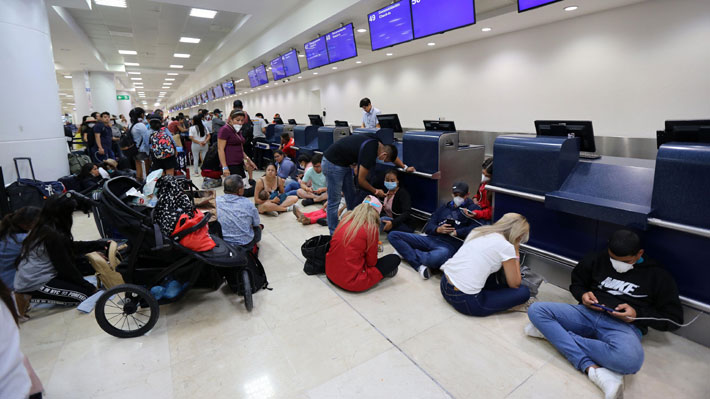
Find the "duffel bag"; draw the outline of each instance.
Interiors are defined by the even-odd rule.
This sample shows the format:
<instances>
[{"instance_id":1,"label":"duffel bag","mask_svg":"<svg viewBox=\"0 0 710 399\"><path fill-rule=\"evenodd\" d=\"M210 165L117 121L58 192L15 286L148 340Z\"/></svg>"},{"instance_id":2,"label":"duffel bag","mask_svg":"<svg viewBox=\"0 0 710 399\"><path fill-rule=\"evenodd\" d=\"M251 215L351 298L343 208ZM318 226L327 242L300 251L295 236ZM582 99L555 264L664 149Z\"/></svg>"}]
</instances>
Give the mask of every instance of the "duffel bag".
<instances>
[{"instance_id":1,"label":"duffel bag","mask_svg":"<svg viewBox=\"0 0 710 399\"><path fill-rule=\"evenodd\" d=\"M321 235L309 239L302 245L301 250L302 254L306 260L303 271L309 275L321 274L325 273L325 263L326 255L329 249L331 236L327 235Z\"/></svg>"}]
</instances>

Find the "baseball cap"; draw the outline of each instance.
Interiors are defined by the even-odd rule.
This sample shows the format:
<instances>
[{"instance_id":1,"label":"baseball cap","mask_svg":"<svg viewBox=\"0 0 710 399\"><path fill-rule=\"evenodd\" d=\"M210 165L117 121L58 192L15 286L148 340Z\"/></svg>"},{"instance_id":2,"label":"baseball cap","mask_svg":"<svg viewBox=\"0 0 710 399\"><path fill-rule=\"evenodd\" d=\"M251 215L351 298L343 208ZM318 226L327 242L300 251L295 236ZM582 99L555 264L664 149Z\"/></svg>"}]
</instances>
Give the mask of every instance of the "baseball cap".
<instances>
[{"instance_id":1,"label":"baseball cap","mask_svg":"<svg viewBox=\"0 0 710 399\"><path fill-rule=\"evenodd\" d=\"M222 114L222 112L219 108L215 108L217 109L214 109L213 113L216 114Z\"/></svg>"},{"instance_id":2,"label":"baseball cap","mask_svg":"<svg viewBox=\"0 0 710 399\"><path fill-rule=\"evenodd\" d=\"M469 187L467 183L463 182L457 182L453 184L452 191L453 193L466 194L469 192Z\"/></svg>"}]
</instances>

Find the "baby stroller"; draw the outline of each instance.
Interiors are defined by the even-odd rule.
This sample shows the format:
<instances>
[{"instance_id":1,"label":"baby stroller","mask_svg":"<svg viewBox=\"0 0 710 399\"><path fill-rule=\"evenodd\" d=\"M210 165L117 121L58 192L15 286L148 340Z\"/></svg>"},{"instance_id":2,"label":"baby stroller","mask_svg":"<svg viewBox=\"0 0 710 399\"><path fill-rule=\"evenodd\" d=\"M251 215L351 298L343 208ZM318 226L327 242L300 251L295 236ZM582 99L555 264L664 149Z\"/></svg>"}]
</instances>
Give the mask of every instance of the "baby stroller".
<instances>
[{"instance_id":1,"label":"baby stroller","mask_svg":"<svg viewBox=\"0 0 710 399\"><path fill-rule=\"evenodd\" d=\"M252 292L268 286L262 265L251 252L231 246L218 237L212 236L216 246L210 251L196 252L181 245L174 238L163 235L153 220L153 209L149 207L132 205L126 193L132 188L140 189L141 185L131 177L120 176L107 181L100 194L91 199L73 192L78 199L91 202L99 231L104 238L111 238L109 232L116 231L127 240L127 247L123 254L125 258L116 269L127 283L110 288L97 300L95 311L96 322L108 334L121 338L127 338L141 336L152 329L159 317L159 305L178 301L193 286L205 268L219 276L220 282L226 279L232 291L244 297L247 310L251 311L253 305ZM187 283L175 298L156 300L149 290L171 275ZM209 219L209 215L202 219L205 225Z\"/></svg>"}]
</instances>

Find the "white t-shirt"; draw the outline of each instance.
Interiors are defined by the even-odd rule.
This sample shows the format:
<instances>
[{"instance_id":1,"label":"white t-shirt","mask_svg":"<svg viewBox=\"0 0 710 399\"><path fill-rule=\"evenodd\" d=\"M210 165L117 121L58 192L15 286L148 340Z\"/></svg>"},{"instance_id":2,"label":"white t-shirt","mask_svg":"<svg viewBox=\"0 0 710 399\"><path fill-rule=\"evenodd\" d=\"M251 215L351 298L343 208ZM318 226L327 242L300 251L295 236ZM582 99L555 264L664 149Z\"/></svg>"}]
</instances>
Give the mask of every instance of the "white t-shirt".
<instances>
[{"instance_id":1,"label":"white t-shirt","mask_svg":"<svg viewBox=\"0 0 710 399\"><path fill-rule=\"evenodd\" d=\"M0 398L7 399L24 399L28 397L31 387L31 381L26 368L23 363L24 356L20 350L20 340L18 328L9 310L5 304L0 301Z\"/></svg>"},{"instance_id":2,"label":"white t-shirt","mask_svg":"<svg viewBox=\"0 0 710 399\"><path fill-rule=\"evenodd\" d=\"M257 117L255 117L251 119L251 120L253 124L253 137L256 138L264 138L266 137L263 131L262 132L262 128L266 128L267 126L266 122L262 119Z\"/></svg>"},{"instance_id":3,"label":"white t-shirt","mask_svg":"<svg viewBox=\"0 0 710 399\"><path fill-rule=\"evenodd\" d=\"M206 137L208 133L207 129L205 129L205 136L200 136L200 133L197 126L191 126L189 130L189 137L195 142L201 145L202 143L206 141Z\"/></svg>"},{"instance_id":4,"label":"white t-shirt","mask_svg":"<svg viewBox=\"0 0 710 399\"><path fill-rule=\"evenodd\" d=\"M491 233L465 242L455 255L446 262L441 268L454 286L466 294L475 295L481 291L490 275L501 269L502 263L516 257L515 247L499 233Z\"/></svg>"}]
</instances>

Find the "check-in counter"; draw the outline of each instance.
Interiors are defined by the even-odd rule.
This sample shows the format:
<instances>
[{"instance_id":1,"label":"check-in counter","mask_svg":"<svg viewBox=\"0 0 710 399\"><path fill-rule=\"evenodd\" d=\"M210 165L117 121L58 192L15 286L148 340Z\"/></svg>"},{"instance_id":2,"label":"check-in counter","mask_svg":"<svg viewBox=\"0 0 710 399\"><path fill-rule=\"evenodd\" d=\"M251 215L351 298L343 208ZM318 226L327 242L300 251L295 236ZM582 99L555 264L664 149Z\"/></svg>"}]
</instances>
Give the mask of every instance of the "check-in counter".
<instances>
[{"instance_id":1,"label":"check-in counter","mask_svg":"<svg viewBox=\"0 0 710 399\"><path fill-rule=\"evenodd\" d=\"M372 129L362 128L358 128L353 130L352 134L367 134L365 133L375 134L378 138L383 144L393 144L395 140L394 139L394 133L392 129L388 128L378 128Z\"/></svg>"},{"instance_id":2,"label":"check-in counter","mask_svg":"<svg viewBox=\"0 0 710 399\"><path fill-rule=\"evenodd\" d=\"M318 128L318 144L316 152L324 153L330 145L341 139L350 135L350 127L328 126L323 126Z\"/></svg>"},{"instance_id":3,"label":"check-in counter","mask_svg":"<svg viewBox=\"0 0 710 399\"><path fill-rule=\"evenodd\" d=\"M311 157L318 148L318 126L308 125L296 125L293 132L294 142L293 148L296 150L298 155L305 154Z\"/></svg>"}]
</instances>

